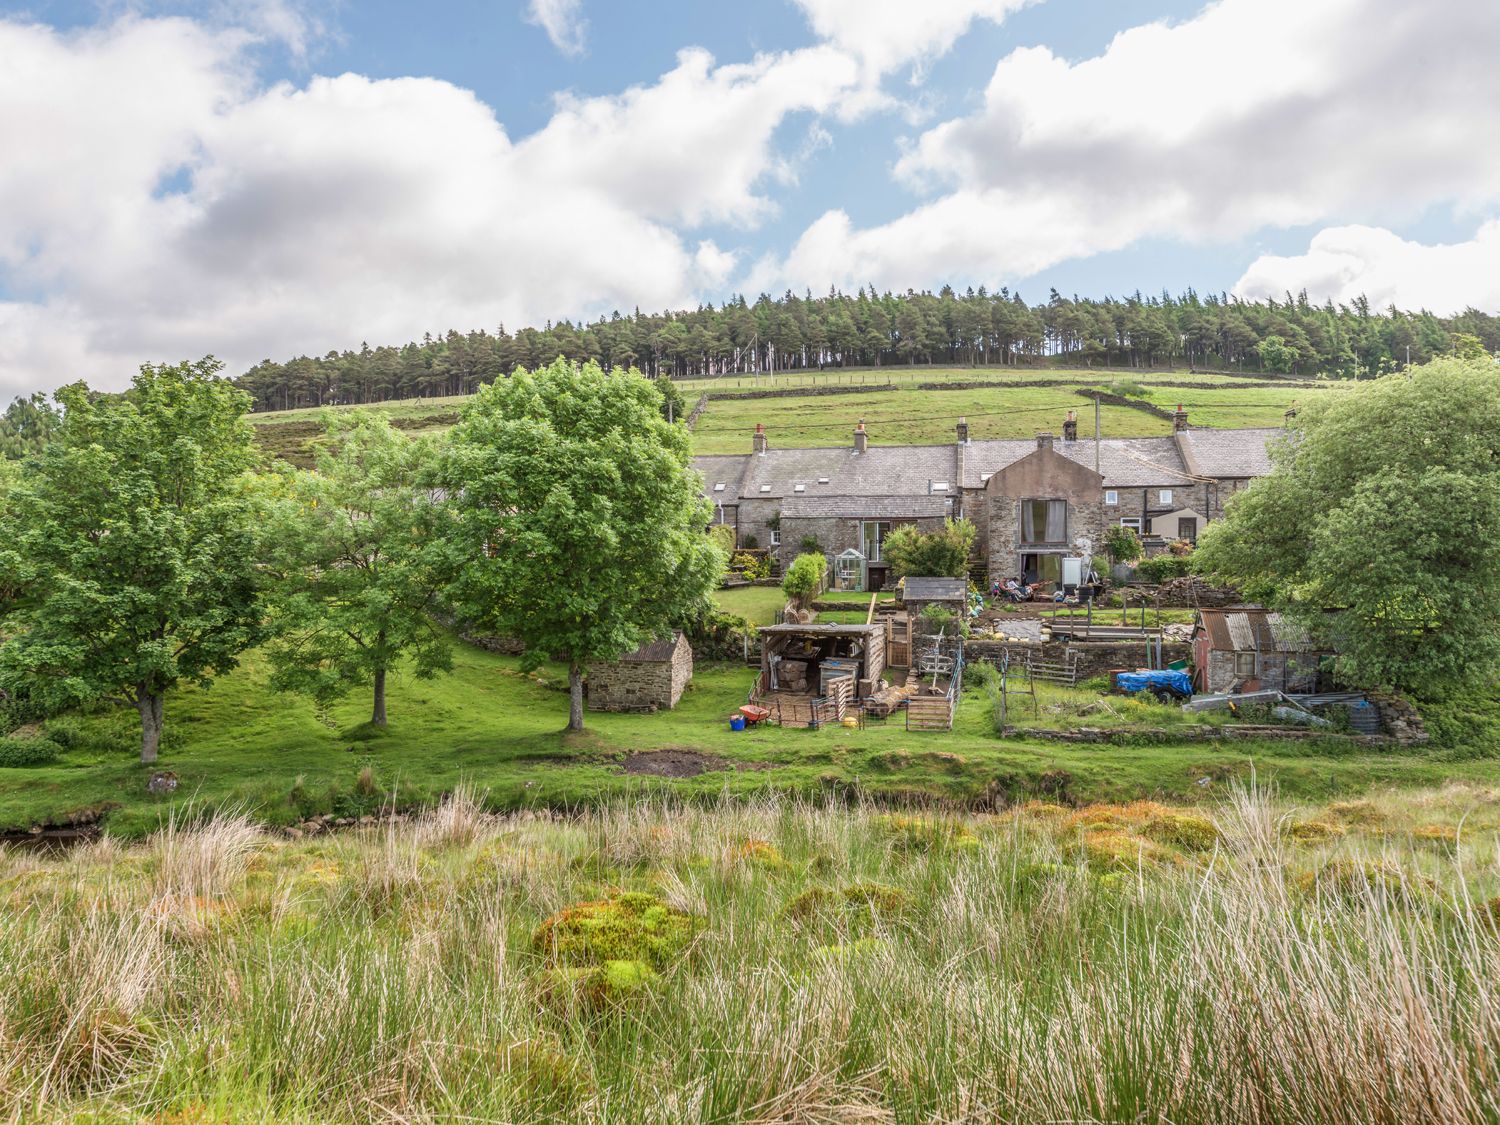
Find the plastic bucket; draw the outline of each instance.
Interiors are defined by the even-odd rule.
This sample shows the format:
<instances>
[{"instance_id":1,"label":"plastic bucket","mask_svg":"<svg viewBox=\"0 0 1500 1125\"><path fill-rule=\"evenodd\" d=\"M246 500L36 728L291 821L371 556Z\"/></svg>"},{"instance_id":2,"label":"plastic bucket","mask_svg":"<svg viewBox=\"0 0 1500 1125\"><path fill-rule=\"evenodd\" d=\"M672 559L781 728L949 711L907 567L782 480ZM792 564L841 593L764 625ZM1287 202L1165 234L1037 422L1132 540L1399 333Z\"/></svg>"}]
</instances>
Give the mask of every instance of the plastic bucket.
<instances>
[{"instance_id":1,"label":"plastic bucket","mask_svg":"<svg viewBox=\"0 0 1500 1125\"><path fill-rule=\"evenodd\" d=\"M743 731L746 726L746 718L742 715L735 715L729 718L729 726L732 731Z\"/></svg>"}]
</instances>

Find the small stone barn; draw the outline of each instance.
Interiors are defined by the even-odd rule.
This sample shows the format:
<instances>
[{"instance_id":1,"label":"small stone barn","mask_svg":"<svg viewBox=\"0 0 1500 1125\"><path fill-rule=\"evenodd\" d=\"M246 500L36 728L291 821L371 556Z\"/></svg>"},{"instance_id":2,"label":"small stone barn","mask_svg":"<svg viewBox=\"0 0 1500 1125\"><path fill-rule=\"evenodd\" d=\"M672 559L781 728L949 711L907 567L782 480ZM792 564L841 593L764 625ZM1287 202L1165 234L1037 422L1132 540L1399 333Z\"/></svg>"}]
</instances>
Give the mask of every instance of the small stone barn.
<instances>
[{"instance_id":1,"label":"small stone barn","mask_svg":"<svg viewBox=\"0 0 1500 1125\"><path fill-rule=\"evenodd\" d=\"M650 642L615 661L591 663L587 668L588 704L591 710L621 712L648 712L674 708L692 677L693 656L690 644L680 631L667 639Z\"/></svg>"},{"instance_id":2,"label":"small stone barn","mask_svg":"<svg viewBox=\"0 0 1500 1125\"><path fill-rule=\"evenodd\" d=\"M1216 694L1268 690L1301 693L1317 691L1321 659L1330 654L1315 647L1302 628L1278 614L1253 605L1200 610L1193 637L1196 689L1201 692Z\"/></svg>"}]
</instances>

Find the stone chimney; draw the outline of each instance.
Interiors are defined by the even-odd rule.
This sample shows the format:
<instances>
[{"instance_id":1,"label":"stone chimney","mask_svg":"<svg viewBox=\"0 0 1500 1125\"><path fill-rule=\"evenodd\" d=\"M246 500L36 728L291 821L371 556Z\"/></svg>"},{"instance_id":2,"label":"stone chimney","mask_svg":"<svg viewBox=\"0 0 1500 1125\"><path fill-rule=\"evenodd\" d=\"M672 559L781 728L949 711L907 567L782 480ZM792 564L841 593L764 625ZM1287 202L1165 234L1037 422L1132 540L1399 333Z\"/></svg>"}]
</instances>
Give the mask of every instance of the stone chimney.
<instances>
[{"instance_id":1,"label":"stone chimney","mask_svg":"<svg viewBox=\"0 0 1500 1125\"><path fill-rule=\"evenodd\" d=\"M868 438L862 418L858 423L853 433L854 447L855 454L863 454L867 451Z\"/></svg>"},{"instance_id":2,"label":"stone chimney","mask_svg":"<svg viewBox=\"0 0 1500 1125\"><path fill-rule=\"evenodd\" d=\"M1181 403L1179 403L1173 415L1174 432L1179 432L1188 429L1188 414Z\"/></svg>"},{"instance_id":3,"label":"stone chimney","mask_svg":"<svg viewBox=\"0 0 1500 1125\"><path fill-rule=\"evenodd\" d=\"M960 417L957 422L956 428L957 440L959 444L967 444L969 441L969 429L966 417Z\"/></svg>"},{"instance_id":4,"label":"stone chimney","mask_svg":"<svg viewBox=\"0 0 1500 1125\"><path fill-rule=\"evenodd\" d=\"M757 454L763 454L767 451L768 445L764 424L758 423L757 422L753 436L753 452Z\"/></svg>"},{"instance_id":5,"label":"stone chimney","mask_svg":"<svg viewBox=\"0 0 1500 1125\"><path fill-rule=\"evenodd\" d=\"M1069 410L1063 426L1063 441L1069 443L1077 441L1077 426L1076 411Z\"/></svg>"},{"instance_id":6,"label":"stone chimney","mask_svg":"<svg viewBox=\"0 0 1500 1125\"><path fill-rule=\"evenodd\" d=\"M1044 432L1037 434L1037 448L1040 450L1049 450L1053 449L1055 439L1053 434Z\"/></svg>"}]
</instances>

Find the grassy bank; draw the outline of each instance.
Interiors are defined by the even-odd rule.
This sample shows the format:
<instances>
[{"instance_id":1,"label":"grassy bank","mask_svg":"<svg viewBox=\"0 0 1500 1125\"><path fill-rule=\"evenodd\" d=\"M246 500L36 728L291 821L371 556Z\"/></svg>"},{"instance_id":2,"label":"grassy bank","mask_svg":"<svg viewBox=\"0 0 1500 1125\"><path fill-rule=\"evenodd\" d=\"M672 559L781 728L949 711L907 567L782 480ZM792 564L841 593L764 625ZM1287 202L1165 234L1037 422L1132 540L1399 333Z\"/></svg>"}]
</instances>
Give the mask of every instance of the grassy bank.
<instances>
[{"instance_id":1,"label":"grassy bank","mask_svg":"<svg viewBox=\"0 0 1500 1125\"><path fill-rule=\"evenodd\" d=\"M1322 798L1362 792L1375 785L1428 786L1456 777L1500 783L1500 763L1482 743L1489 728L1475 728L1479 742L1461 742L1472 724L1455 731L1454 749L1365 749L1339 741L1088 746L997 739L984 693L966 692L951 734L908 733L900 717L863 729L729 731L725 718L745 701L754 672L736 665L701 665L677 710L650 715L590 714L584 734L565 737L565 675L556 668L525 674L515 659L460 646L452 674L424 682L396 676L390 687L390 729L378 732L366 727L368 700L357 696L325 710L298 696L272 694L267 685L268 668L257 653L208 691L188 689L169 697L161 768L175 772L180 787L168 797L146 794L148 770L137 763L136 713L123 709L63 721L70 746L54 766L0 769L0 831L87 820L101 813L112 831L129 836L151 831L172 810L192 803L241 806L266 823L289 824L316 813L359 815L392 800L405 805L436 797L467 777L483 788L493 809L577 807L616 797L666 793L693 801L768 793L864 795L886 801L926 799L970 805L1048 794L1076 801L1162 797L1181 800L1212 799L1228 780L1255 768L1297 797ZM1495 715L1500 704L1485 698L1471 702Z\"/></svg>"},{"instance_id":2,"label":"grassy bank","mask_svg":"<svg viewBox=\"0 0 1500 1125\"><path fill-rule=\"evenodd\" d=\"M272 840L233 817L189 833L173 827L135 849L104 841L59 858L0 854L0 1113L13 1120L203 1122L432 1120L702 1122L1146 1121L1247 1122L1493 1121L1500 1110L1500 936L1496 929L1496 792L1465 788L1298 809L1243 792L1199 813L1141 804L1069 811L1042 804L1000 816L922 819L775 800L687 811L639 804L568 820L481 817L467 792L412 823L300 843Z\"/></svg>"}]
</instances>

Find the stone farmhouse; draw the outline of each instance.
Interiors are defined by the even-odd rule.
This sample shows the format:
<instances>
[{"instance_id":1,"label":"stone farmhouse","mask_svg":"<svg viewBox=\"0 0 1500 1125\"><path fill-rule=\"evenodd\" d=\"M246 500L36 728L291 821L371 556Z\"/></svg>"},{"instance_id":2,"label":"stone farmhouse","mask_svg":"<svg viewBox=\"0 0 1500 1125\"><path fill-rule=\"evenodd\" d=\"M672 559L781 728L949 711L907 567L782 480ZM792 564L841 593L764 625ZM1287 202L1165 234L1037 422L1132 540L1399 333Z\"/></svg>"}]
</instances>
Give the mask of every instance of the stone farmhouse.
<instances>
[{"instance_id":1,"label":"stone farmhouse","mask_svg":"<svg viewBox=\"0 0 1500 1125\"><path fill-rule=\"evenodd\" d=\"M1177 539L1193 540L1206 523L1221 516L1228 497L1271 470L1267 447L1285 433L1283 429L1193 429L1180 406L1169 437L1080 439L1074 411L1063 421L1061 438L1042 432L1032 440L970 440L967 421L958 418L954 442L942 445L873 445L863 421L854 427L850 445L834 448L775 449L765 427L757 425L746 454L695 457L716 522L735 527L738 545L766 547L784 567L813 541L830 560L838 589L879 590L892 578L882 556L882 541L894 526L911 523L927 531L941 526L945 517L968 518L978 529L975 576L1003 580L1012 575L1057 583L1065 556L1094 557L1106 528L1117 523L1137 530L1150 548Z\"/></svg>"}]
</instances>

